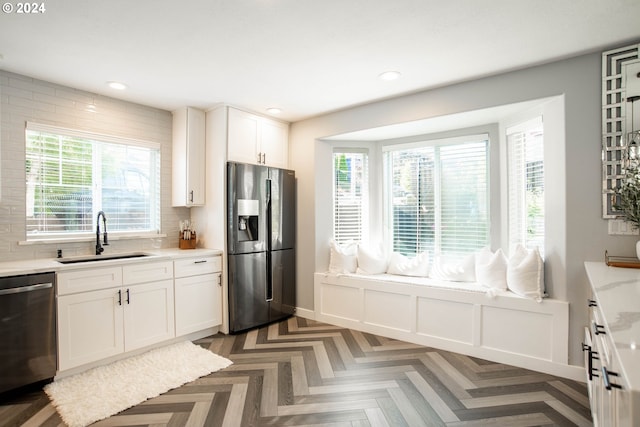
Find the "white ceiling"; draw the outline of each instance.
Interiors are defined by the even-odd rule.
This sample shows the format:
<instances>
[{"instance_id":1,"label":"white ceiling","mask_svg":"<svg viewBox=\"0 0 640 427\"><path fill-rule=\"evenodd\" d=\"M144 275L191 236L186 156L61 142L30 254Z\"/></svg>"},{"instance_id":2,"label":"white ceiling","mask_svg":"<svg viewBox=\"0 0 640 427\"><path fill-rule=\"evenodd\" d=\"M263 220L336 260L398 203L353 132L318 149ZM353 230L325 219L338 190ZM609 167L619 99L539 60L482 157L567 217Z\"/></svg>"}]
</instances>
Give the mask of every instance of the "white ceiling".
<instances>
[{"instance_id":1,"label":"white ceiling","mask_svg":"<svg viewBox=\"0 0 640 427\"><path fill-rule=\"evenodd\" d=\"M47 10L39 14L0 13L0 69L168 110L187 105L206 108L223 102L263 113L269 107L280 107L283 120L294 121L368 102L605 49L640 40L640 0L229 0L41 0ZM399 70L403 76L397 81L381 81L376 76L387 70ZM115 92L106 86L106 81L122 81L130 87L124 92Z\"/></svg>"}]
</instances>

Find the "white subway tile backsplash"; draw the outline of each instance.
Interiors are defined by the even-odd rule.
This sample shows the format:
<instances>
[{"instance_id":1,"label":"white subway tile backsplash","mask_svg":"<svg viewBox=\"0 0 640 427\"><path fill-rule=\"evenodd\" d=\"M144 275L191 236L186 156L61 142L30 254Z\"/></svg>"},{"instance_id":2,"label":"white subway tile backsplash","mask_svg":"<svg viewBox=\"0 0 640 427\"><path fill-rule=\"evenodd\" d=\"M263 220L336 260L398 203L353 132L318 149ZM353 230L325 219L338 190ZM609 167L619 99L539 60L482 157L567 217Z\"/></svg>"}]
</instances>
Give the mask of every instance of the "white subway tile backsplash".
<instances>
[{"instance_id":1,"label":"white subway tile backsplash","mask_svg":"<svg viewBox=\"0 0 640 427\"><path fill-rule=\"evenodd\" d=\"M11 251L11 245L8 241L2 240L0 240L0 253L7 254L9 254ZM26 259L28 258L23 258Z\"/></svg>"},{"instance_id":2,"label":"white subway tile backsplash","mask_svg":"<svg viewBox=\"0 0 640 427\"><path fill-rule=\"evenodd\" d=\"M55 96L58 97L87 103L91 101L95 95L85 92L78 90L67 88L61 86L57 86L55 90Z\"/></svg>"},{"instance_id":3,"label":"white subway tile backsplash","mask_svg":"<svg viewBox=\"0 0 640 427\"><path fill-rule=\"evenodd\" d=\"M33 99L33 92L31 91L16 87L12 87L8 86L10 87L5 87L3 90L3 94L7 95L11 98L24 99Z\"/></svg>"},{"instance_id":4,"label":"white subway tile backsplash","mask_svg":"<svg viewBox=\"0 0 640 427\"><path fill-rule=\"evenodd\" d=\"M57 97L54 95L38 92L34 92L33 99L37 101L50 104L56 106L72 107L75 103L75 101Z\"/></svg>"},{"instance_id":5,"label":"white subway tile backsplash","mask_svg":"<svg viewBox=\"0 0 640 427\"><path fill-rule=\"evenodd\" d=\"M8 77L7 83L4 85L8 88L13 88L24 89L29 91L33 91L36 86L34 79L29 77L16 74L8 74L7 79Z\"/></svg>"},{"instance_id":6,"label":"white subway tile backsplash","mask_svg":"<svg viewBox=\"0 0 640 427\"><path fill-rule=\"evenodd\" d=\"M0 70L0 170L2 170L0 196L0 259L9 260L55 257L57 249L62 249L65 256L90 254L93 249L92 242L18 245L26 238L25 221L26 197L24 145L25 123L30 121L121 136L160 143L162 168L161 185L162 232L169 237L164 238L114 241L109 249L113 251L139 250L160 247L178 247L178 221L190 217L188 208L171 208L171 156L172 116L170 112L86 92ZM88 111L88 105L95 105L95 110Z\"/></svg>"}]
</instances>

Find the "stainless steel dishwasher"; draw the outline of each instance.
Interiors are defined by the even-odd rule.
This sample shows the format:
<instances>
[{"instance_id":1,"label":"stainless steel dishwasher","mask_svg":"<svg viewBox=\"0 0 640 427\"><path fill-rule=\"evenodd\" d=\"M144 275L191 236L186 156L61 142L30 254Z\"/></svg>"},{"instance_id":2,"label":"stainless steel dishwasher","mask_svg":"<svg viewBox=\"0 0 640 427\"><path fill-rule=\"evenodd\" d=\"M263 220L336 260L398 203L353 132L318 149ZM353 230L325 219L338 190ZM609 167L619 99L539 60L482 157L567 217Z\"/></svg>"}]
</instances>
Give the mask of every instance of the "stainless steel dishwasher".
<instances>
[{"instance_id":1,"label":"stainless steel dishwasher","mask_svg":"<svg viewBox=\"0 0 640 427\"><path fill-rule=\"evenodd\" d=\"M55 297L55 273L39 273L19 276L0 277L0 393L34 383L54 378L57 367L56 308Z\"/></svg>"}]
</instances>

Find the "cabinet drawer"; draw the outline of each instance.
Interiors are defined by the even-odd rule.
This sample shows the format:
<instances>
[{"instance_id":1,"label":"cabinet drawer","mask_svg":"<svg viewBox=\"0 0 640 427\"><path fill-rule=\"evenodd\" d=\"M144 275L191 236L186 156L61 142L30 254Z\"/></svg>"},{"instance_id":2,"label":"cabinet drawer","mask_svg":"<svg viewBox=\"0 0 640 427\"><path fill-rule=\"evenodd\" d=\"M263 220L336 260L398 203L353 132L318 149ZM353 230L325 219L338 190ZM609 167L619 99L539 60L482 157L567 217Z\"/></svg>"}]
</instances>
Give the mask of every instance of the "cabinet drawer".
<instances>
[{"instance_id":1,"label":"cabinet drawer","mask_svg":"<svg viewBox=\"0 0 640 427\"><path fill-rule=\"evenodd\" d=\"M175 273L175 278L185 277L204 274L208 274L221 271L222 265L221 256L205 256L205 257L182 259L174 261Z\"/></svg>"},{"instance_id":2,"label":"cabinet drawer","mask_svg":"<svg viewBox=\"0 0 640 427\"><path fill-rule=\"evenodd\" d=\"M118 267L98 268L94 268L57 273L57 283L58 295L63 295L81 292L118 287L122 285L122 269L119 265Z\"/></svg>"},{"instance_id":3,"label":"cabinet drawer","mask_svg":"<svg viewBox=\"0 0 640 427\"><path fill-rule=\"evenodd\" d=\"M126 285L164 280L173 278L173 263L170 261L159 261L161 262L143 263L126 265L122 267L123 271L123 284Z\"/></svg>"}]
</instances>

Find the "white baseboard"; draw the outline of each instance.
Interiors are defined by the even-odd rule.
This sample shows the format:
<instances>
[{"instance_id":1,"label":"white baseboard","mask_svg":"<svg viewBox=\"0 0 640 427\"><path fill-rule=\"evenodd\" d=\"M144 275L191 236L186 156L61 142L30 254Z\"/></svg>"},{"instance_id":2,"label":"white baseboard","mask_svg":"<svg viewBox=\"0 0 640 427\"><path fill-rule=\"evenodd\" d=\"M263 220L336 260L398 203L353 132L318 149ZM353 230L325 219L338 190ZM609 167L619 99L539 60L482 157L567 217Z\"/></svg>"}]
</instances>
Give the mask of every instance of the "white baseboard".
<instances>
[{"instance_id":1,"label":"white baseboard","mask_svg":"<svg viewBox=\"0 0 640 427\"><path fill-rule=\"evenodd\" d=\"M311 320L315 320L315 312L314 310L310 310L298 307L296 307L295 315L299 317L305 318Z\"/></svg>"}]
</instances>

